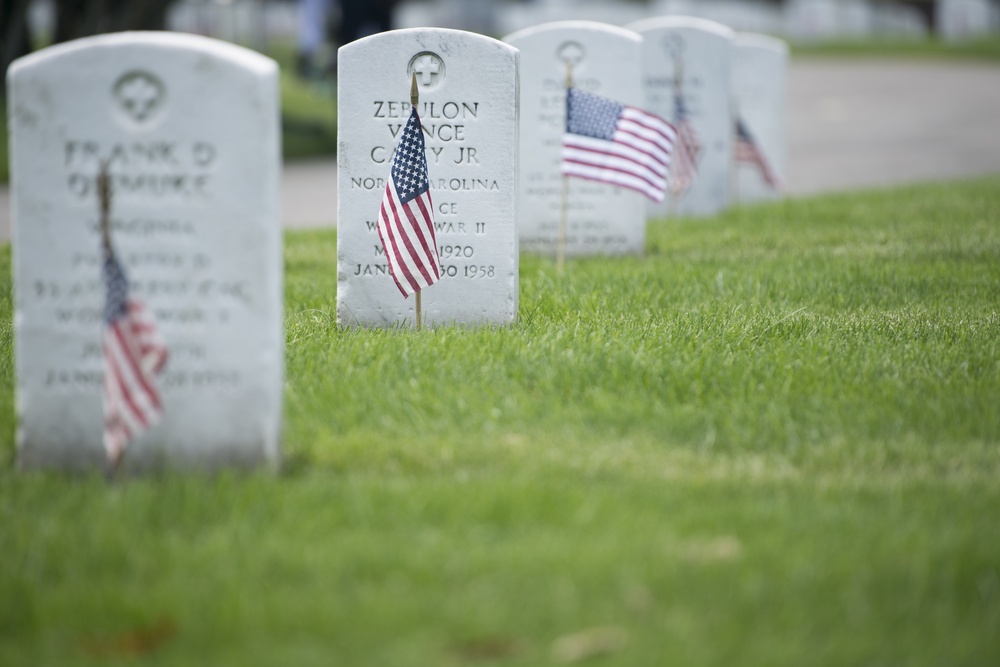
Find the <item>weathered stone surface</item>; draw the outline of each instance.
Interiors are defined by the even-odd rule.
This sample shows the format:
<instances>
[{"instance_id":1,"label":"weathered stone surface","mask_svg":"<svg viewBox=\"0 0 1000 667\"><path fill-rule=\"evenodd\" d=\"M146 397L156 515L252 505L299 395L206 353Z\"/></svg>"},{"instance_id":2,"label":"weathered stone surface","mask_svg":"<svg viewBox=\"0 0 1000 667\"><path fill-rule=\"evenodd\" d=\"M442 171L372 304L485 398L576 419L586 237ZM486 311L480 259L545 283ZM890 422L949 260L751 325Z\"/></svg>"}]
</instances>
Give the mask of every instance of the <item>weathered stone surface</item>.
<instances>
[{"instance_id":1,"label":"weathered stone surface","mask_svg":"<svg viewBox=\"0 0 1000 667\"><path fill-rule=\"evenodd\" d=\"M122 33L83 39L45 49L15 62L8 75L11 152L19 464L23 467L92 468L102 466L102 308L99 209L94 183L101 161L107 161L114 186L110 233L135 295L154 313L171 354L159 382L165 413L161 422L129 445L123 464L128 469L274 464L279 456L283 375L282 241L279 214L280 136L277 67L273 61L247 49L198 36L167 33Z\"/></svg>"}]
</instances>

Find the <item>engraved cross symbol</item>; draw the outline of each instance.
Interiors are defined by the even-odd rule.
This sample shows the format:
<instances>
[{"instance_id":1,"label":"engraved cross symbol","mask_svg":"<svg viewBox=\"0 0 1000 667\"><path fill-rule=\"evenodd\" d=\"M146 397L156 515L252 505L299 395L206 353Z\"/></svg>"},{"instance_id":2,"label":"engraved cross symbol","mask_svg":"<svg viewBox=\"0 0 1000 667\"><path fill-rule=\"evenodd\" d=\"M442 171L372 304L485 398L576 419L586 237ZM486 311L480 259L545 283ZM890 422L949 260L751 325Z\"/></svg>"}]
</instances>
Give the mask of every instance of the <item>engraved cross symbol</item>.
<instances>
[{"instance_id":1,"label":"engraved cross symbol","mask_svg":"<svg viewBox=\"0 0 1000 667\"><path fill-rule=\"evenodd\" d=\"M585 51L582 45L574 41L569 41L560 45L557 50L557 54L560 60L567 64L575 67L584 59Z\"/></svg>"},{"instance_id":2,"label":"engraved cross symbol","mask_svg":"<svg viewBox=\"0 0 1000 667\"><path fill-rule=\"evenodd\" d=\"M433 81L433 76L439 73L439 64L429 55L424 55L417 60L412 69L421 77L420 83L425 86L430 85Z\"/></svg>"},{"instance_id":3,"label":"engraved cross symbol","mask_svg":"<svg viewBox=\"0 0 1000 667\"><path fill-rule=\"evenodd\" d=\"M144 73L135 73L121 81L116 92L120 102L126 111L138 121L142 121L154 110L163 92L157 82Z\"/></svg>"}]
</instances>

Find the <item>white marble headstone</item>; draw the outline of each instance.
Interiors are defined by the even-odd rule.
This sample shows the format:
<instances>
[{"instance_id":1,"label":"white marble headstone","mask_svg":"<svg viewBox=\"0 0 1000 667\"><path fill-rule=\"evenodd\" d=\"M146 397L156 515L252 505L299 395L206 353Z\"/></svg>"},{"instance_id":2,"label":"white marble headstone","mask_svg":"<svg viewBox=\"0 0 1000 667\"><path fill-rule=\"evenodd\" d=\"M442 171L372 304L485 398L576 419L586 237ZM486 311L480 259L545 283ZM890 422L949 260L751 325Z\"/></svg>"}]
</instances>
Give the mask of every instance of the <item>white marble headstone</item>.
<instances>
[{"instance_id":1,"label":"white marble headstone","mask_svg":"<svg viewBox=\"0 0 1000 667\"><path fill-rule=\"evenodd\" d=\"M918 8L898 2L883 2L873 6L873 28L877 33L898 36L926 37L929 29L927 20Z\"/></svg>"},{"instance_id":2,"label":"white marble headstone","mask_svg":"<svg viewBox=\"0 0 1000 667\"><path fill-rule=\"evenodd\" d=\"M693 185L675 202L666 201L661 204L650 204L650 214L657 217L666 216L672 207L679 215L710 215L720 212L728 205L733 134L730 98L730 85L733 32L730 28L708 20L689 17L659 17L630 24L629 28L643 36L644 84L648 109L671 122L675 121L676 73L681 71L680 92L702 147L697 165L698 169Z\"/></svg>"},{"instance_id":3,"label":"white marble headstone","mask_svg":"<svg viewBox=\"0 0 1000 667\"><path fill-rule=\"evenodd\" d=\"M276 464L279 455L283 375L282 240L279 215L280 131L277 66L271 59L227 43L192 35L132 32L86 38L46 49L16 61L8 73L12 192L19 464L23 467L94 468L105 464L102 442L102 305L99 214L95 183L100 161L108 161L113 187L110 233L135 295L153 312L169 348L169 361L158 381L165 411L162 421L130 444L122 464L129 470L157 467L210 468L227 465Z\"/></svg>"},{"instance_id":4,"label":"white marble headstone","mask_svg":"<svg viewBox=\"0 0 1000 667\"><path fill-rule=\"evenodd\" d=\"M674 15L698 17L718 22L728 26L735 30L758 31L781 31L783 20L782 4L773 0L650 0L648 17Z\"/></svg>"},{"instance_id":5,"label":"white marble headstone","mask_svg":"<svg viewBox=\"0 0 1000 667\"><path fill-rule=\"evenodd\" d=\"M509 35L503 39L521 51L521 92L520 245L523 250L554 255L557 248L563 199L563 178L560 173L561 149L565 127L567 63L571 65L574 87L635 106L643 107L641 80L641 38L633 32L603 23L579 21L546 23ZM644 252L646 200L642 194L629 189L571 177L567 182L567 213L566 256L639 253Z\"/></svg>"},{"instance_id":6,"label":"white marble headstone","mask_svg":"<svg viewBox=\"0 0 1000 667\"><path fill-rule=\"evenodd\" d=\"M529 2L497 2L497 28L508 34L546 23L576 20L605 23L619 26L650 16L650 7L644 2L609 2L605 0L533 0Z\"/></svg>"},{"instance_id":7,"label":"white marble headstone","mask_svg":"<svg viewBox=\"0 0 1000 667\"><path fill-rule=\"evenodd\" d=\"M946 40L959 40L972 38L978 35L983 35L1000 28L998 20L1000 12L995 3L988 0L939 0L936 4L937 25L937 33Z\"/></svg>"},{"instance_id":8,"label":"white marble headstone","mask_svg":"<svg viewBox=\"0 0 1000 667\"><path fill-rule=\"evenodd\" d=\"M837 0L788 0L785 4L785 33L794 39L804 40L819 39L829 39L837 36L840 31L838 16L839 4Z\"/></svg>"},{"instance_id":9,"label":"white marble headstone","mask_svg":"<svg viewBox=\"0 0 1000 667\"><path fill-rule=\"evenodd\" d=\"M784 41L765 35L750 33L738 33L735 38L732 77L734 114L739 116L772 170L782 182L786 181L787 168L788 46ZM741 203L780 197L781 191L767 184L758 168L751 164L737 163L735 191L731 193L733 201Z\"/></svg>"},{"instance_id":10,"label":"white marble headstone","mask_svg":"<svg viewBox=\"0 0 1000 667\"><path fill-rule=\"evenodd\" d=\"M517 173L518 165L518 49L488 37L458 30L421 28L385 32L347 44L339 49L338 114L338 322L343 325L394 326L415 322L415 297L403 298L392 280L376 229L377 217L389 172L392 153L409 114L411 73L416 73L419 91L418 111L423 125L437 239L443 270L442 280L422 290L423 321L428 324L506 324L515 320L518 306Z\"/></svg>"}]
</instances>

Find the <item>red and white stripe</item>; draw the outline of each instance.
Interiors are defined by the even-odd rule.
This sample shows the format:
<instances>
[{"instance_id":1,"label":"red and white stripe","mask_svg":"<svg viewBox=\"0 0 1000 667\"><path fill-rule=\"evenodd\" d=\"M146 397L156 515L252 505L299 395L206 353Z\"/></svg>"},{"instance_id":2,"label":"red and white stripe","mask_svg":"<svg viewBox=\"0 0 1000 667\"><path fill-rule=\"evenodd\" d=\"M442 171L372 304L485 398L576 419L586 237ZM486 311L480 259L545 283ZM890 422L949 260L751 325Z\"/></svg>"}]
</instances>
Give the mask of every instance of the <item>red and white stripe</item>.
<instances>
[{"instance_id":1,"label":"red and white stripe","mask_svg":"<svg viewBox=\"0 0 1000 667\"><path fill-rule=\"evenodd\" d=\"M635 190L658 202L664 199L671 162L671 153L677 134L674 128L661 118L633 107L625 107L618 118L612 141L565 132L562 155L562 174L610 183Z\"/></svg>"},{"instance_id":2,"label":"red and white stripe","mask_svg":"<svg viewBox=\"0 0 1000 667\"><path fill-rule=\"evenodd\" d=\"M151 315L141 301L129 298L127 302L127 314L104 331L103 339L104 361L104 445L110 460L117 460L130 440L156 423L163 414L159 395L154 383L154 376L163 368L168 356L167 349Z\"/></svg>"},{"instance_id":3,"label":"red and white stripe","mask_svg":"<svg viewBox=\"0 0 1000 667\"><path fill-rule=\"evenodd\" d=\"M674 153L674 161L670 182L671 193L676 197L683 194L693 185L697 172L697 160L701 150L701 145L693 126L690 122L685 120L677 129L678 139Z\"/></svg>"},{"instance_id":4,"label":"red and white stripe","mask_svg":"<svg viewBox=\"0 0 1000 667\"><path fill-rule=\"evenodd\" d=\"M763 179L767 185L776 190L781 190L782 186L782 181L772 169L769 163L759 148L755 143L739 138L736 142L735 154L737 162L750 164L756 166L760 171Z\"/></svg>"},{"instance_id":5,"label":"red and white stripe","mask_svg":"<svg viewBox=\"0 0 1000 667\"><path fill-rule=\"evenodd\" d=\"M400 202L394 182L391 177L387 183L379 214L377 229L389 264L390 272L398 288L405 298L438 281L441 275L441 271L433 220L433 206L429 189L404 204Z\"/></svg>"}]
</instances>

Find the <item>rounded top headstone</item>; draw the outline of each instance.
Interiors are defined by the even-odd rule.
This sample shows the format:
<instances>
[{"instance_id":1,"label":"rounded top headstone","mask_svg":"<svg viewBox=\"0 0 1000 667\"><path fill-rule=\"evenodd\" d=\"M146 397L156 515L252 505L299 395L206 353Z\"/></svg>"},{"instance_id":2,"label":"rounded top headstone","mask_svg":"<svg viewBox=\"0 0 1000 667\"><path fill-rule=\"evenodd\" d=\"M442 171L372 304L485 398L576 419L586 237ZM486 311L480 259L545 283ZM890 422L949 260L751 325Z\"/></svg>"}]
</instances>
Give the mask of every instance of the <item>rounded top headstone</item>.
<instances>
[{"instance_id":1,"label":"rounded top headstone","mask_svg":"<svg viewBox=\"0 0 1000 667\"><path fill-rule=\"evenodd\" d=\"M635 41L641 42L642 37L632 30L622 27L596 21L578 20L568 20L564 21L556 21L544 23L517 31L502 38L506 42L510 42L528 38L536 34L556 30L597 31L614 34Z\"/></svg>"},{"instance_id":2,"label":"rounded top headstone","mask_svg":"<svg viewBox=\"0 0 1000 667\"><path fill-rule=\"evenodd\" d=\"M760 33L746 32L737 32L735 36L736 44L740 46L747 46L765 49L787 54L789 50L787 42L773 36Z\"/></svg>"},{"instance_id":3,"label":"rounded top headstone","mask_svg":"<svg viewBox=\"0 0 1000 667\"><path fill-rule=\"evenodd\" d=\"M82 51L98 48L118 48L130 46L141 46L145 48L161 48L165 50L182 49L187 52L194 50L200 51L219 59L228 60L245 68L259 71L262 75L278 69L274 60L255 51L220 40L198 35L158 31L126 31L85 37L55 45L20 58L13 62L8 71L8 79L24 70L74 58Z\"/></svg>"},{"instance_id":4,"label":"rounded top headstone","mask_svg":"<svg viewBox=\"0 0 1000 667\"><path fill-rule=\"evenodd\" d=\"M707 19L689 16L662 16L645 19L629 24L627 28L641 34L643 31L662 29L694 29L716 34L727 39L732 39L735 33L732 29L723 24Z\"/></svg>"},{"instance_id":5,"label":"rounded top headstone","mask_svg":"<svg viewBox=\"0 0 1000 667\"><path fill-rule=\"evenodd\" d=\"M506 324L515 321L518 307L517 176L520 50L493 38L467 31L441 28L412 28L381 32L343 46L338 50L338 257L337 318L343 326L393 326L416 321L416 300L402 297L378 230L390 220L379 203L397 187L390 161L394 150L406 136L404 127L414 108L419 117L425 149L428 193L433 199L433 236L441 261L441 280L421 291L421 323L428 326ZM414 106L410 87L415 79L418 98Z\"/></svg>"},{"instance_id":6,"label":"rounded top headstone","mask_svg":"<svg viewBox=\"0 0 1000 667\"><path fill-rule=\"evenodd\" d=\"M141 299L170 351L161 375L145 384L157 386L164 418L129 443L124 470L191 468L206 469L230 465L277 464L280 449L284 358L282 252L280 216L280 100L277 63L244 47L197 35L136 31L83 38L44 49L15 62L8 73L15 327L14 346L17 374L18 464L23 468L93 469L107 461L102 436L105 426L104 389L107 369L102 341L105 327L104 242L114 249L132 296Z\"/></svg>"}]
</instances>

